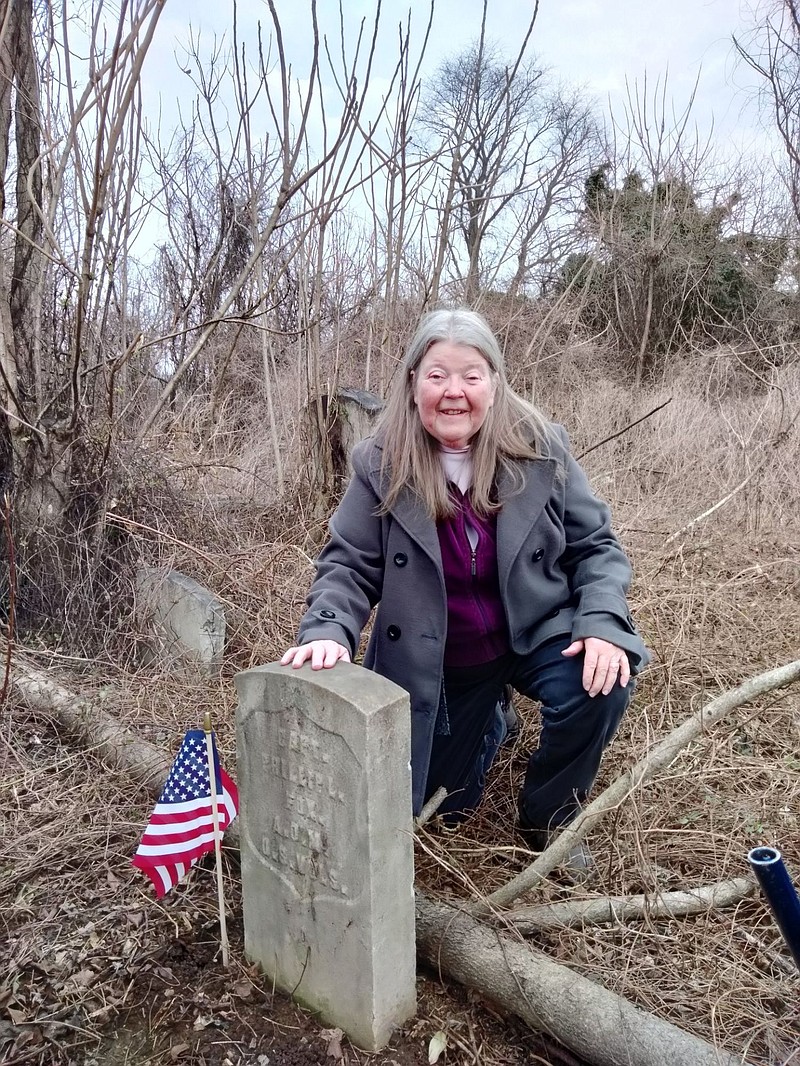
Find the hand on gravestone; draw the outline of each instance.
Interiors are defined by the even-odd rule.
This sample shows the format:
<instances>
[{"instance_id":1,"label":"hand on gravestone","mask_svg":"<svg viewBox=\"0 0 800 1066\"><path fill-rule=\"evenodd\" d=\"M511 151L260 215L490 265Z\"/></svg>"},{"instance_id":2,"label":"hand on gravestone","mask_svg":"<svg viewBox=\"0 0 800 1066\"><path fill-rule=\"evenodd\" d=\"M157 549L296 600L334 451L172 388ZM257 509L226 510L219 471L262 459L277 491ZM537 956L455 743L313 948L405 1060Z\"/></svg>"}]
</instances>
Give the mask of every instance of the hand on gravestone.
<instances>
[{"instance_id":1,"label":"hand on gravestone","mask_svg":"<svg viewBox=\"0 0 800 1066\"><path fill-rule=\"evenodd\" d=\"M312 669L317 670L325 668L332 668L339 661L351 662L350 654L348 649L332 640L316 640L300 646L290 648L285 652L280 661L281 665L291 664L293 668L298 668L310 659Z\"/></svg>"}]
</instances>

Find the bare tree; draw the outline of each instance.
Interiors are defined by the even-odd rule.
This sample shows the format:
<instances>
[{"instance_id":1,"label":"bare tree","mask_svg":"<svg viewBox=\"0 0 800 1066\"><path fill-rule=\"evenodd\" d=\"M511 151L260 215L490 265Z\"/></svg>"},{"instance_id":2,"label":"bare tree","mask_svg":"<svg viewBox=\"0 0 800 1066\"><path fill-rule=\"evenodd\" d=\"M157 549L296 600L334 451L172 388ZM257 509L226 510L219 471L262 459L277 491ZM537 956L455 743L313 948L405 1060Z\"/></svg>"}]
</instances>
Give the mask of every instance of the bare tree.
<instances>
[{"instance_id":1,"label":"bare tree","mask_svg":"<svg viewBox=\"0 0 800 1066\"><path fill-rule=\"evenodd\" d=\"M525 287L539 267L554 257L553 232L557 215L564 230L570 213L578 209L581 176L590 164L595 127L588 107L579 96L549 87L543 71L526 52L533 21L516 57L508 62L482 37L464 53L444 62L428 88L421 117L426 135L426 148L439 159L439 227L434 277L439 281L446 261L462 275L464 299L474 304L485 289L505 283L515 294Z\"/></svg>"},{"instance_id":2,"label":"bare tree","mask_svg":"<svg viewBox=\"0 0 800 1066\"><path fill-rule=\"evenodd\" d=\"M0 430L6 486L13 500L21 578L31 599L55 609L70 587L68 556L80 555L77 538L91 539L102 526L103 493L96 491L108 463L118 377L137 347L137 335L127 311L127 246L141 218L134 197L140 123L139 88L142 66L164 5L156 0L119 4L113 14L102 0L93 6L89 23L50 5L35 5L32 0L0 0L0 199L6 235L0 245Z\"/></svg>"},{"instance_id":3,"label":"bare tree","mask_svg":"<svg viewBox=\"0 0 800 1066\"><path fill-rule=\"evenodd\" d=\"M249 250L237 272L227 280L212 316L200 314L198 327L157 402L142 423L136 439L141 444L152 431L177 388L225 320L244 317L263 333L265 372L271 361L269 335L286 333L278 320L282 285L291 269L294 275L293 295L308 387L313 394L322 390L319 356L324 342L324 281L328 239L335 218L365 181L363 170L368 157L372 167L389 168L394 149L374 155L378 128L394 95L411 91L394 70L389 72L390 90L376 114L367 119L367 101L375 58L380 10L370 24L362 23L353 53L346 52L344 26L339 26L339 49L335 52L320 32L315 2L311 4L312 48L310 61L302 79L296 78L286 54L281 25L274 4L270 2L271 30L270 41L259 39L257 57L248 57L243 44L229 54L212 57L216 67L213 77L206 73L199 83L200 98L206 102L205 112L196 111L196 121L205 134L209 159L227 159L221 170L232 175L236 158L242 160L239 214L248 232ZM212 93L224 78L232 83L237 106L232 135L223 138L215 126ZM340 99L341 114L332 123L327 113L330 104L323 89L323 74L329 76ZM269 115L268 129L259 133L253 126L254 113Z\"/></svg>"},{"instance_id":4,"label":"bare tree","mask_svg":"<svg viewBox=\"0 0 800 1066\"><path fill-rule=\"evenodd\" d=\"M411 146L419 104L421 65L433 25L434 4L431 0L421 48L415 59L411 49L411 11L405 26L399 28L400 62L396 71L397 87L394 113L390 115L388 144L381 144L373 129L369 141L371 152L368 192L372 222L376 272L373 282L376 298L367 326L369 333L364 382L366 388L372 387L372 351L374 342L381 357L377 377L379 390L386 384L381 370L393 364L398 321L401 317L401 304L409 298L417 311L427 303L430 294L431 276L428 250L430 246L427 211L417 209L424 200L436 162L428 156L419 157Z\"/></svg>"},{"instance_id":5,"label":"bare tree","mask_svg":"<svg viewBox=\"0 0 800 1066\"><path fill-rule=\"evenodd\" d=\"M755 25L748 39L734 38L734 44L741 59L762 78L763 95L784 147L786 167L784 177L794 213L795 222L800 226L800 2L796 0L769 0L758 8Z\"/></svg>"},{"instance_id":6,"label":"bare tree","mask_svg":"<svg viewBox=\"0 0 800 1066\"><path fill-rule=\"evenodd\" d=\"M587 174L582 228L588 246L565 262L560 287L564 296L577 301L577 313L584 326L616 343L624 362L633 370L635 383L663 368L667 356L694 343L732 341L771 330L782 296L775 289L788 250L787 233L746 200L752 186L748 173L718 165L707 144L699 141L691 125L693 94L681 112L668 100L666 80L658 80L651 89L647 80L629 87L624 116L614 120L607 142L607 161Z\"/></svg>"}]
</instances>

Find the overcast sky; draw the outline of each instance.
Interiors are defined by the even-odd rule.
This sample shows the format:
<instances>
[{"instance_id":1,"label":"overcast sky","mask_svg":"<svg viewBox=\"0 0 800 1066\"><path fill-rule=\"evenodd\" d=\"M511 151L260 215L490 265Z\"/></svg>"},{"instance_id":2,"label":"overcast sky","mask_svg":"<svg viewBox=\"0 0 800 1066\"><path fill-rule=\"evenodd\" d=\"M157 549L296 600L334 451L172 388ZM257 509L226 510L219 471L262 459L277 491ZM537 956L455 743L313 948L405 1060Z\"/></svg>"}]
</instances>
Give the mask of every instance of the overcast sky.
<instances>
[{"instance_id":1,"label":"overcast sky","mask_svg":"<svg viewBox=\"0 0 800 1066\"><path fill-rule=\"evenodd\" d=\"M555 76L570 84L584 86L603 109L610 103L618 114L625 96L625 82L641 84L646 72L650 86L668 75L668 92L679 110L686 104L698 76L699 84L693 116L702 131L709 130L712 119L720 141L746 146L756 123L751 111L742 115L754 79L734 60L731 36L746 33L749 15L746 0L595 0L542 0L533 36L533 51ZM195 0L167 0L156 43L156 63L150 63L150 92L159 92L165 105L182 89L180 80L161 77L171 68L171 53L180 52L190 24L209 45L214 35L231 34L232 5L224 0L212 3ZM432 70L446 57L462 50L479 35L482 6L480 0L437 0L433 35L426 59L426 69ZM533 8L531 0L489 0L487 27L489 38L510 56L519 45ZM289 55L300 75L309 40L308 0L276 0ZM395 51L398 23L407 19L409 0L383 0L379 64L387 73ZM270 25L269 11L263 0L238 0L240 37L254 40L257 21ZM355 27L362 16L372 17L376 4L362 0L344 0L350 41L355 41ZM317 0L321 28L334 38L338 37L338 0ZM411 6L414 39L420 44L429 4L414 0Z\"/></svg>"}]
</instances>

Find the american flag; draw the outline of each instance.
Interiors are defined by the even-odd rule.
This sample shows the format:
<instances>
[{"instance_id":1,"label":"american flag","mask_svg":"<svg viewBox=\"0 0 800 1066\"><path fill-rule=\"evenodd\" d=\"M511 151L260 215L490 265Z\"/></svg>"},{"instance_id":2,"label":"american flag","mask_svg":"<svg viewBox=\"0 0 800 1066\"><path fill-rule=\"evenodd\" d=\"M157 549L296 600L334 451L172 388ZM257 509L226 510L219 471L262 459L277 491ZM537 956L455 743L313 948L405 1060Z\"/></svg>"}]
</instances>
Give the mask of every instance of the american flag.
<instances>
[{"instance_id":1,"label":"american flag","mask_svg":"<svg viewBox=\"0 0 800 1066\"><path fill-rule=\"evenodd\" d=\"M177 884L200 857L214 849L214 838L210 782L205 734L201 729L187 731L132 863L150 877L159 898ZM212 745L215 770L218 816L220 832L229 826L238 812L238 791L233 781L221 767L212 732Z\"/></svg>"}]
</instances>

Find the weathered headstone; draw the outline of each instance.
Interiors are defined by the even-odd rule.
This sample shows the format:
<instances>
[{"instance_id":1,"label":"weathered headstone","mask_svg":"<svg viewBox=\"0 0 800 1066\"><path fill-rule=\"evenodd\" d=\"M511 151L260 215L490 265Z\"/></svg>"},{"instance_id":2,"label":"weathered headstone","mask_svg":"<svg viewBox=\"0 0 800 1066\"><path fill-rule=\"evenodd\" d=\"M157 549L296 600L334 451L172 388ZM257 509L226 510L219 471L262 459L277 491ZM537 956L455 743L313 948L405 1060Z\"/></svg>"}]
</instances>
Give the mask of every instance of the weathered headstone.
<instances>
[{"instance_id":1,"label":"weathered headstone","mask_svg":"<svg viewBox=\"0 0 800 1066\"><path fill-rule=\"evenodd\" d=\"M269 665L238 673L237 748L245 951L278 985L331 1024L342 1028L355 1043L366 1050L377 1050L387 1042L393 1029L414 1015L416 963L410 758L410 720L408 694L388 680L354 665L341 663L333 669L316 671Z\"/></svg>"},{"instance_id":2,"label":"weathered headstone","mask_svg":"<svg viewBox=\"0 0 800 1066\"><path fill-rule=\"evenodd\" d=\"M345 481L350 475L350 457L356 444L373 432L385 403L374 393L354 387L342 387L332 395L325 393L308 401L305 413L306 428L311 446L311 459L315 468L328 470L330 475L340 481Z\"/></svg>"},{"instance_id":3,"label":"weathered headstone","mask_svg":"<svg viewBox=\"0 0 800 1066\"><path fill-rule=\"evenodd\" d=\"M199 669L212 674L219 670L223 657L226 627L224 610L219 600L205 587L183 573L172 569L144 566L138 571L136 580L137 612L141 625L145 628L150 660L174 670L183 671Z\"/></svg>"}]
</instances>

